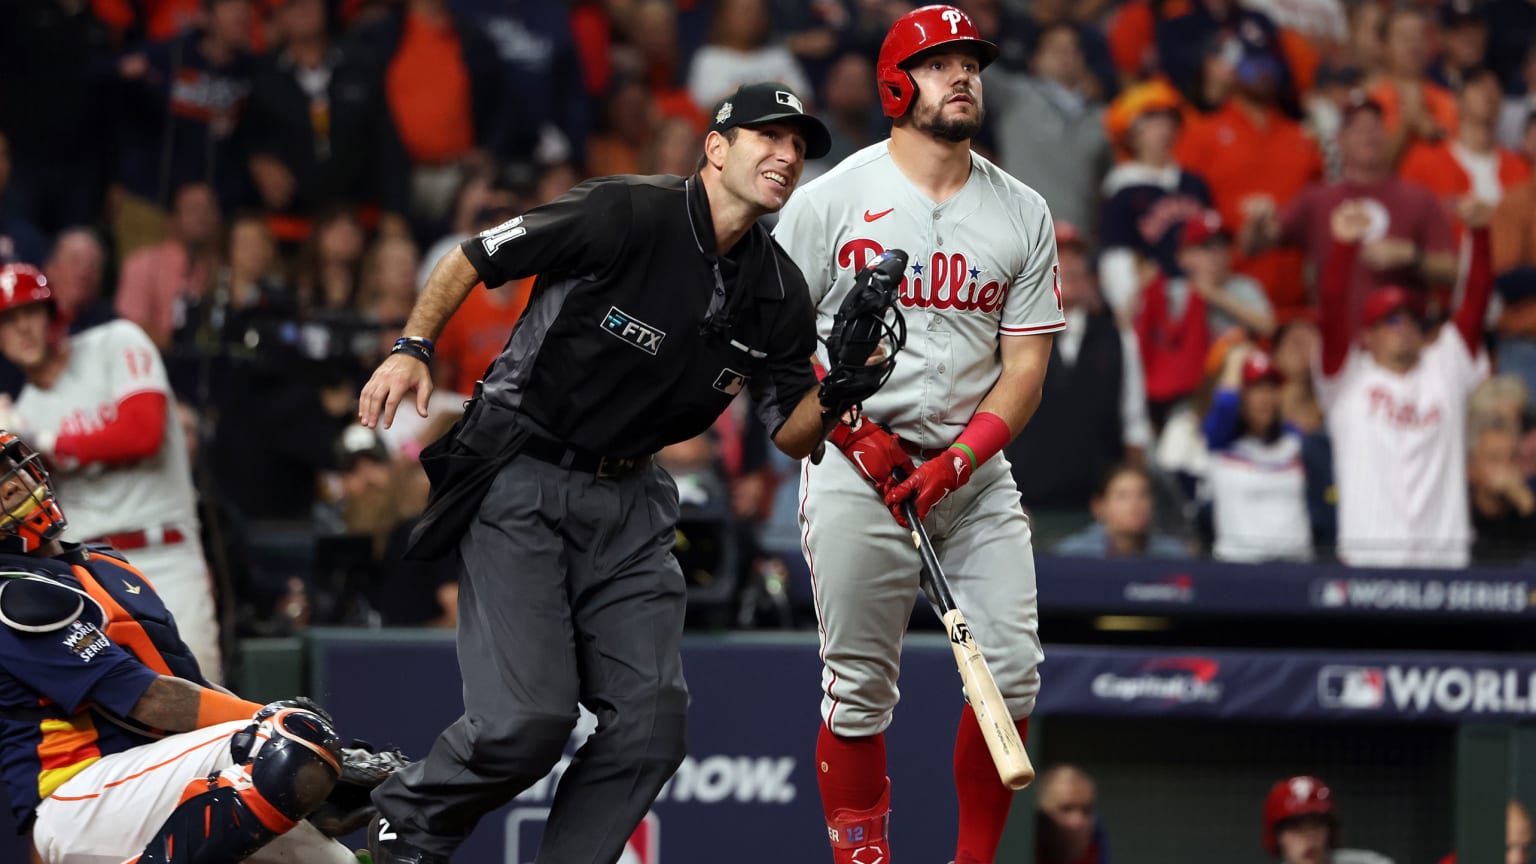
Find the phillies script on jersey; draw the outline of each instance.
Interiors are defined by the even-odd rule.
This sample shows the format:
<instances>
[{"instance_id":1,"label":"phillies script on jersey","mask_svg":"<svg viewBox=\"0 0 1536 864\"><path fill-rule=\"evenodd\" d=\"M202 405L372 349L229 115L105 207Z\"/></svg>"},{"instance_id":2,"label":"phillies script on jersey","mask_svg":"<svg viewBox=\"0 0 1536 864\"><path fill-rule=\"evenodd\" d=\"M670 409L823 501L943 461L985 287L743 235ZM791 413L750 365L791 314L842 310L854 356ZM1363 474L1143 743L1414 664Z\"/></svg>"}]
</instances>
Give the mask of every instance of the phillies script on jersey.
<instances>
[{"instance_id":1,"label":"phillies script on jersey","mask_svg":"<svg viewBox=\"0 0 1536 864\"><path fill-rule=\"evenodd\" d=\"M984 275L981 270L970 265L964 253L933 252L927 263L917 262L909 264L909 272L900 283L899 300L902 306L966 311L995 312L1002 308L1007 292L1007 285L997 277L983 282ZM866 238L855 238L842 245L837 251L838 265L858 273L886 250L879 242Z\"/></svg>"}]
</instances>

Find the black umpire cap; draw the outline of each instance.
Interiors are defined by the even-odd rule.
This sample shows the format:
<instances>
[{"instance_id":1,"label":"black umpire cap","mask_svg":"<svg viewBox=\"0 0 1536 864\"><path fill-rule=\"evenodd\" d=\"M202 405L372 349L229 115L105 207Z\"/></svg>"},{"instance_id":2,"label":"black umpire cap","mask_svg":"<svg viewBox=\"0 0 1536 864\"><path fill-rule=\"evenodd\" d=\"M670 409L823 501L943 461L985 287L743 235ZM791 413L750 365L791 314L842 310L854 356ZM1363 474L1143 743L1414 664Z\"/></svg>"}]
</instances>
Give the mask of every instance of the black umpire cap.
<instances>
[{"instance_id":1,"label":"black umpire cap","mask_svg":"<svg viewBox=\"0 0 1536 864\"><path fill-rule=\"evenodd\" d=\"M770 82L743 85L717 105L710 122L709 131L722 133L731 128L744 127L750 128L774 122L791 122L799 127L806 144L805 158L812 159L826 155L831 146L830 132L820 120L805 112L800 98L786 85Z\"/></svg>"}]
</instances>

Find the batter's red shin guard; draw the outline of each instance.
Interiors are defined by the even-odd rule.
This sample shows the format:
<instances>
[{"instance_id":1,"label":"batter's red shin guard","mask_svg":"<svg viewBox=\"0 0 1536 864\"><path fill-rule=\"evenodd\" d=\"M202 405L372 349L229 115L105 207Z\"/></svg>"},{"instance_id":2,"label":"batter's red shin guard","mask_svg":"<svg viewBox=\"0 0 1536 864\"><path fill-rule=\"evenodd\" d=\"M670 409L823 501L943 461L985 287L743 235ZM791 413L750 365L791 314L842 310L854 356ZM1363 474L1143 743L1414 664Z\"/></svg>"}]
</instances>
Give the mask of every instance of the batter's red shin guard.
<instances>
[{"instance_id":1,"label":"batter's red shin guard","mask_svg":"<svg viewBox=\"0 0 1536 864\"><path fill-rule=\"evenodd\" d=\"M890 857L888 837L889 815L889 781L886 780L879 798L873 807L857 811L844 809L834 812L828 820L828 832L835 864L886 864Z\"/></svg>"},{"instance_id":2,"label":"batter's red shin guard","mask_svg":"<svg viewBox=\"0 0 1536 864\"><path fill-rule=\"evenodd\" d=\"M1007 820L1014 793L1001 780L971 706L965 704L958 726L954 762L955 779L959 804L959 834L954 864L992 864ZM1015 722L1022 741L1027 738L1028 717Z\"/></svg>"},{"instance_id":3,"label":"batter's red shin guard","mask_svg":"<svg viewBox=\"0 0 1536 864\"><path fill-rule=\"evenodd\" d=\"M886 777L886 753L883 733L864 737L840 737L821 724L816 749L818 785L834 853L834 860L840 864L883 864L889 857L885 826L889 805L889 783Z\"/></svg>"}]
</instances>

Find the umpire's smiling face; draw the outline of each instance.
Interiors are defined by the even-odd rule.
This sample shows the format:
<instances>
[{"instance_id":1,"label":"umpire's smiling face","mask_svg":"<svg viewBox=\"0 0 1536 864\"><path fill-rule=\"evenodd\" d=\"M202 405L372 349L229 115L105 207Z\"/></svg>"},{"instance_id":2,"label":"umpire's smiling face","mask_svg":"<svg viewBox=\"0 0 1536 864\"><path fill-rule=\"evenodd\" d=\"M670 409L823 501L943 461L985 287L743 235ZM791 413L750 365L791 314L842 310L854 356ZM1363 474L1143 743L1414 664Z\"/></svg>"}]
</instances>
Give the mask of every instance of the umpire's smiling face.
<instances>
[{"instance_id":1,"label":"umpire's smiling face","mask_svg":"<svg viewBox=\"0 0 1536 864\"><path fill-rule=\"evenodd\" d=\"M804 166L806 144L804 136L791 122L772 122L750 127L739 127L734 141L729 143L722 170L722 184L727 191L744 201L767 212L776 212L784 206L797 183Z\"/></svg>"}]
</instances>

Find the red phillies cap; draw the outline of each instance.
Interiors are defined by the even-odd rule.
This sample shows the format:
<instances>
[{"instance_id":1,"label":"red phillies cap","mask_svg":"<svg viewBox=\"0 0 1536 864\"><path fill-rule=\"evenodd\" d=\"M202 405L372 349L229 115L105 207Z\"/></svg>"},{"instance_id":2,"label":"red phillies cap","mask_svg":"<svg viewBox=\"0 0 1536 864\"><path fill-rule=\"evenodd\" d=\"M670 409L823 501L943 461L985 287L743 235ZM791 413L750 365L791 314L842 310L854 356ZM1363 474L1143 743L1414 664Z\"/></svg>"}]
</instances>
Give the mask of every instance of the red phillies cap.
<instances>
[{"instance_id":1,"label":"red phillies cap","mask_svg":"<svg viewBox=\"0 0 1536 864\"><path fill-rule=\"evenodd\" d=\"M1399 310L1407 310L1417 318L1419 314L1417 297L1404 288L1396 286L1383 286L1375 289L1368 294L1362 306L1361 318L1363 327L1373 327Z\"/></svg>"},{"instance_id":2,"label":"red phillies cap","mask_svg":"<svg viewBox=\"0 0 1536 864\"><path fill-rule=\"evenodd\" d=\"M1244 387L1262 381L1268 381L1279 384L1283 379L1278 369L1274 366L1270 357L1267 353L1255 350L1248 354L1244 360L1242 371L1242 380Z\"/></svg>"},{"instance_id":3,"label":"red phillies cap","mask_svg":"<svg viewBox=\"0 0 1536 864\"><path fill-rule=\"evenodd\" d=\"M1202 214L1186 220L1183 226L1181 241L1181 248L1203 245L1213 240L1231 241L1230 234L1224 228L1219 214L1213 210L1207 210Z\"/></svg>"}]
</instances>

